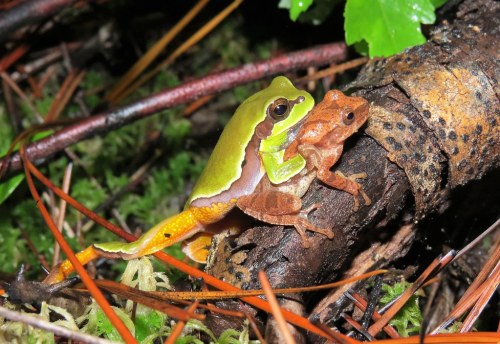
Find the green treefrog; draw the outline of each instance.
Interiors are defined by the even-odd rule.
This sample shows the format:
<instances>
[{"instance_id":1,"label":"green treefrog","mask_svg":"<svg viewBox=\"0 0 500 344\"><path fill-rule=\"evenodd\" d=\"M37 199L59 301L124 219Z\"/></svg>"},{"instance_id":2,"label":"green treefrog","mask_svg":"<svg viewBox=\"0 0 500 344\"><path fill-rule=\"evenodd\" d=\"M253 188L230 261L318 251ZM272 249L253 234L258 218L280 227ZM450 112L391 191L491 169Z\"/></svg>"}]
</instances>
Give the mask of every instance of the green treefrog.
<instances>
[{"instance_id":1,"label":"green treefrog","mask_svg":"<svg viewBox=\"0 0 500 344\"><path fill-rule=\"evenodd\" d=\"M222 219L236 204L239 198L252 194L264 175L274 184L284 183L302 170L307 163L299 153L283 159L285 150L297 133L301 123L314 105L314 100L309 93L295 88L287 78L281 76L275 78L269 86L245 100L238 108L224 129L215 147L182 212L166 219L154 226L135 241L130 243L114 242L93 245L76 255L83 265L99 257L130 259L151 254L202 231L205 227ZM45 282L54 283L65 278L74 269L69 261L65 261L50 273Z\"/></svg>"},{"instance_id":2,"label":"green treefrog","mask_svg":"<svg viewBox=\"0 0 500 344\"><path fill-rule=\"evenodd\" d=\"M343 150L344 141L356 132L368 119L369 108L368 103L364 98L346 96L341 91L332 90L327 92L323 100L315 106L302 125L294 141L287 147L284 157L285 161L299 154L305 158L307 163L302 171L283 183L277 184L265 176L261 180L252 194L240 196L237 201L237 206L247 214L262 221L273 224L294 226L300 234L304 248L311 246L305 230L315 231L325 235L329 238L333 238L333 233L329 230L318 228L311 224L307 218L309 212L318 207L317 203L306 209L302 209L302 203L301 199L315 178L334 188L348 192L354 196L354 211L358 208L358 195L363 196L366 205L372 203L355 179L366 177L366 173L360 173L347 177L339 172L334 173L329 170L339 159ZM196 261L203 262L207 259L212 233L204 233L197 236L195 240L189 240L183 249L186 254ZM234 226L229 226L230 230L235 231Z\"/></svg>"}]
</instances>

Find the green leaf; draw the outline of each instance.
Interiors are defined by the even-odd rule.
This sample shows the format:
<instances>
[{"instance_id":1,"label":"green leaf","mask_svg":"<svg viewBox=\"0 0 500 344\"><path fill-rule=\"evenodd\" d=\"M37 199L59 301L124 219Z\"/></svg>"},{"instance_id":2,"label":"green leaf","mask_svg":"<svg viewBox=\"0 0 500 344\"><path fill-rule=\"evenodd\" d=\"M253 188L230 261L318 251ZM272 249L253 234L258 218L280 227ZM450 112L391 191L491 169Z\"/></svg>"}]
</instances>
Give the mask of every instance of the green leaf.
<instances>
[{"instance_id":1,"label":"green leaf","mask_svg":"<svg viewBox=\"0 0 500 344\"><path fill-rule=\"evenodd\" d=\"M299 22L304 23L310 23L314 25L319 25L324 22L325 19L330 15L333 10L342 0L314 0L314 6L307 11L307 12L302 14L299 18Z\"/></svg>"},{"instance_id":2,"label":"green leaf","mask_svg":"<svg viewBox=\"0 0 500 344\"><path fill-rule=\"evenodd\" d=\"M1 182L0 185L0 204L1 204L11 195L13 191L17 188L24 178L24 174L19 174Z\"/></svg>"},{"instance_id":3,"label":"green leaf","mask_svg":"<svg viewBox=\"0 0 500 344\"><path fill-rule=\"evenodd\" d=\"M187 335L176 339L176 344L202 344L204 343L195 336L191 335Z\"/></svg>"},{"instance_id":4,"label":"green leaf","mask_svg":"<svg viewBox=\"0 0 500 344\"><path fill-rule=\"evenodd\" d=\"M294 21L298 18L300 14L308 10L308 8L312 5L313 1L314 0L281 0L279 4L278 5L279 8L284 8L289 9L290 17L291 20Z\"/></svg>"},{"instance_id":5,"label":"green leaf","mask_svg":"<svg viewBox=\"0 0 500 344\"><path fill-rule=\"evenodd\" d=\"M24 179L24 174L20 174L9 178L9 179L5 180L0 180L0 203L1 204L11 195ZM33 136L32 141L36 141L48 136L54 131L49 130L38 133ZM5 156L8 150L8 147L3 147L0 150L0 156ZM15 149L16 151L20 145L16 145Z\"/></svg>"},{"instance_id":6,"label":"green leaf","mask_svg":"<svg viewBox=\"0 0 500 344\"><path fill-rule=\"evenodd\" d=\"M216 342L217 340L215 336L211 330L204 324L200 321L196 319L191 319L186 323L185 327L186 331L194 331L192 330L200 331L206 334L210 337L213 342Z\"/></svg>"},{"instance_id":7,"label":"green leaf","mask_svg":"<svg viewBox=\"0 0 500 344\"><path fill-rule=\"evenodd\" d=\"M368 44L369 52L369 57L382 56L389 56L400 52L406 48L425 43L426 39L421 32L420 27L421 23L430 24L435 21L434 7L429 0L347 0L344 13L345 21L346 42L350 45L364 41Z\"/></svg>"}]
</instances>

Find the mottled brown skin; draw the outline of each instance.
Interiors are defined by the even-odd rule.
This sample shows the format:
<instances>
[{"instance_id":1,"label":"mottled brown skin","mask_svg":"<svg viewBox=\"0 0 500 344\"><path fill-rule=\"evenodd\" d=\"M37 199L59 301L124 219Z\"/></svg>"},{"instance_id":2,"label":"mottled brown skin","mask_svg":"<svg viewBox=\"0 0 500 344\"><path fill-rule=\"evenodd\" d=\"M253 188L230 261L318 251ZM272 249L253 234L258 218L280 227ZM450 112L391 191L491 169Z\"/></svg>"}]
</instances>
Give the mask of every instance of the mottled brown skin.
<instances>
[{"instance_id":1,"label":"mottled brown skin","mask_svg":"<svg viewBox=\"0 0 500 344\"><path fill-rule=\"evenodd\" d=\"M263 178L253 194L241 197L236 205L246 213L260 220L273 224L294 226L301 235L304 247L310 247L305 231L305 229L321 233L332 239L333 235L330 230L318 228L308 221L307 216L310 211L319 207L315 205L303 210L301 199L315 177L331 187L348 192L354 196L354 206L356 210L359 206L358 195L363 197L367 205L371 203L355 179L366 177L365 172L346 177L339 172L334 173L329 170L338 160L342 153L344 141L358 130L367 120L369 107L367 101L363 98L345 96L341 91L333 90L326 93L322 102L316 105L306 119L296 138L287 149L285 155L285 160L299 153L306 159L307 165L301 173L285 183L277 185L271 184L268 178Z\"/></svg>"},{"instance_id":2,"label":"mottled brown skin","mask_svg":"<svg viewBox=\"0 0 500 344\"><path fill-rule=\"evenodd\" d=\"M307 170L317 169L316 177L326 184L334 188L348 192L354 196L355 210L359 207L357 195L361 194L368 206L371 202L361 188L360 184L355 181L356 178L365 178L367 174L361 173L346 177L340 172L331 173L330 169L340 158L345 140L356 132L368 120L369 104L365 99L360 97L350 97L337 90L332 90L325 95L324 99L311 113L292 145L286 150L285 159L294 156L298 152L307 160Z\"/></svg>"}]
</instances>

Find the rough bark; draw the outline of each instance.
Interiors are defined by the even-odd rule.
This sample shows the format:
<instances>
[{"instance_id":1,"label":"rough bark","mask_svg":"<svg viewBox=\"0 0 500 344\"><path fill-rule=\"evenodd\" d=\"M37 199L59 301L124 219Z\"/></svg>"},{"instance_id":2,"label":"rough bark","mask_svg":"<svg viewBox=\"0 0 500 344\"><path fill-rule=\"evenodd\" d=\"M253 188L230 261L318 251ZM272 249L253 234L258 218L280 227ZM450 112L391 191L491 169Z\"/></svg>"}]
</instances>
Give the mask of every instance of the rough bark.
<instances>
[{"instance_id":1,"label":"rough bark","mask_svg":"<svg viewBox=\"0 0 500 344\"><path fill-rule=\"evenodd\" d=\"M362 183L365 191L373 201L371 207L364 206L354 213L352 196L315 182L303 199L304 207L320 202L321 206L310 218L321 227L329 226L335 229L335 237L332 241L320 235L311 235L312 248L303 248L299 237L293 228L262 226L249 229L237 238L223 238L215 248L214 263L207 268L209 273L244 289L260 288L257 277L258 270L265 270L274 288L314 285L333 280L348 269L359 252L377 252L371 245L389 245L382 258L358 268L351 268L350 272L354 273L388 263L404 255L409 248L418 229L417 220L444 210L450 192L495 170L500 166L500 147L498 85L500 70L498 63L500 16L500 3L493 1L466 1L459 9L451 24L446 20L436 27L428 43L387 59L372 60L360 73L358 78L345 89L369 100L371 104L370 118L364 132L356 139L350 139L342 159L334 168L346 174L365 172L369 175ZM331 298L315 307L310 319L326 322L336 317L342 307ZM240 304L220 301L219 306L238 308ZM212 319L211 329L217 328L218 319ZM406 232L388 229L389 224Z\"/></svg>"}]
</instances>

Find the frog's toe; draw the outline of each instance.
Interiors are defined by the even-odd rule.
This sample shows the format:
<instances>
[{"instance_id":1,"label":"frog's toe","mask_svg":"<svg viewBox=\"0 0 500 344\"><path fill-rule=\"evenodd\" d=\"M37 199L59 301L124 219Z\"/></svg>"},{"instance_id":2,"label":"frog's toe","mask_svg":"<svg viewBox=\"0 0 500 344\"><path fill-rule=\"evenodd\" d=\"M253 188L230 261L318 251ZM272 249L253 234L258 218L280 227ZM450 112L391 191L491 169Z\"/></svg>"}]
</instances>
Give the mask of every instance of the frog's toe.
<instances>
[{"instance_id":1,"label":"frog's toe","mask_svg":"<svg viewBox=\"0 0 500 344\"><path fill-rule=\"evenodd\" d=\"M358 191L360 191L360 193L364 200L366 206L367 206L371 205L372 201L371 200L368 196L363 190L362 188Z\"/></svg>"},{"instance_id":2,"label":"frog's toe","mask_svg":"<svg viewBox=\"0 0 500 344\"><path fill-rule=\"evenodd\" d=\"M330 239L333 239L334 235L334 233L329 229L320 228L316 226L310 222L306 219L301 219L300 224L301 226L310 231L314 232L319 233L326 236Z\"/></svg>"},{"instance_id":3,"label":"frog's toe","mask_svg":"<svg viewBox=\"0 0 500 344\"><path fill-rule=\"evenodd\" d=\"M302 244L304 248L310 248L311 246L311 244L305 232L306 230L301 224L297 223L294 226L301 238Z\"/></svg>"},{"instance_id":4,"label":"frog's toe","mask_svg":"<svg viewBox=\"0 0 500 344\"><path fill-rule=\"evenodd\" d=\"M315 203L313 204L307 208L300 211L300 215L299 216L303 218L307 218L309 214L310 213L315 210L320 208L321 206L321 204L319 203Z\"/></svg>"}]
</instances>

